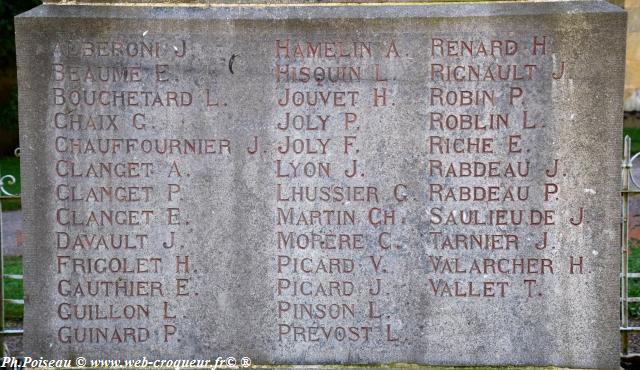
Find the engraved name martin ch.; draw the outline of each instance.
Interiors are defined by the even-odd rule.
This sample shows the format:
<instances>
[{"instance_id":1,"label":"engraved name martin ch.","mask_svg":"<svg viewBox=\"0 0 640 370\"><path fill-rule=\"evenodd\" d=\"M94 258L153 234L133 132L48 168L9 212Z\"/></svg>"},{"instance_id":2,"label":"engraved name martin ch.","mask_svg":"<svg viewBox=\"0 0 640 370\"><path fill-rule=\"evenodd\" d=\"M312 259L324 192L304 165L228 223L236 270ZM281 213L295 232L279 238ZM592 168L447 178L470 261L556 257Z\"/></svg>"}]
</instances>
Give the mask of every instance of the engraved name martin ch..
<instances>
[{"instance_id":1,"label":"engraved name martin ch.","mask_svg":"<svg viewBox=\"0 0 640 370\"><path fill-rule=\"evenodd\" d=\"M619 188L626 13L603 0L544 2L330 4L228 4L180 6L130 6L48 3L16 17L24 223L25 355L50 359L191 359L245 357L260 365L323 364L533 365L584 368L618 368L619 356Z\"/></svg>"}]
</instances>

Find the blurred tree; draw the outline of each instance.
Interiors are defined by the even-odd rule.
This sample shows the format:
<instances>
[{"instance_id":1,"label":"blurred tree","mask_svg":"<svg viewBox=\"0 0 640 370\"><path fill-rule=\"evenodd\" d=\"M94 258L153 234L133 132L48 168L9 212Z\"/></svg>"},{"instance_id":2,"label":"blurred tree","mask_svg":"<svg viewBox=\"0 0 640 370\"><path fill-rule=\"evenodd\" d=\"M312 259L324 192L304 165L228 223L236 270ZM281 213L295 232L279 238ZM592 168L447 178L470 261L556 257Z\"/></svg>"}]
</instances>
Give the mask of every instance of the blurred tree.
<instances>
[{"instance_id":1,"label":"blurred tree","mask_svg":"<svg viewBox=\"0 0 640 370\"><path fill-rule=\"evenodd\" d=\"M18 146L18 122L17 91L15 49L14 20L14 16L30 9L40 4L40 0L0 0L0 156L12 154L14 149Z\"/></svg>"}]
</instances>

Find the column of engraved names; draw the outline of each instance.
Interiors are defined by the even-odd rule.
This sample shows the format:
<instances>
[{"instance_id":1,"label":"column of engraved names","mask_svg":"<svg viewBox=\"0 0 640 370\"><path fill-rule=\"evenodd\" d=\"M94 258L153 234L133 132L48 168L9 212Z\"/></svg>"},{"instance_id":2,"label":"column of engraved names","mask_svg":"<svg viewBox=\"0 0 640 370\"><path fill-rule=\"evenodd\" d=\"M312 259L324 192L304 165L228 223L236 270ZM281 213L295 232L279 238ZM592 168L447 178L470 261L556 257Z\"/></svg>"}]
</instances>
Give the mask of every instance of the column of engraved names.
<instances>
[{"instance_id":1,"label":"column of engraved names","mask_svg":"<svg viewBox=\"0 0 640 370\"><path fill-rule=\"evenodd\" d=\"M277 253L275 264L277 269L276 291L279 341L368 343L374 336L383 337L384 319L374 307L375 296L381 293L383 270L382 257L376 252L378 236L367 235L369 219L377 225L384 211L377 206L381 201L380 189L370 184L360 159L364 146L357 134L367 128L362 119L362 108L377 106L387 99L386 91L366 85L380 76L379 65L373 62L379 52L372 42L348 40L312 40L283 37L275 41L275 66L277 117L275 124L276 140L275 148L276 206L275 212Z\"/></svg>"},{"instance_id":2,"label":"column of engraved names","mask_svg":"<svg viewBox=\"0 0 640 370\"><path fill-rule=\"evenodd\" d=\"M204 140L164 136L158 117L173 111L182 112L190 108L194 101L194 92L168 85L172 62L178 62L186 53L187 45L185 41L167 43L156 40L105 39L61 41L53 45L51 71L52 88L49 95L52 113L47 124L55 157L50 164L54 179L55 219L55 234L56 316L59 320L57 341L64 344L133 344L177 340L178 328L172 306L176 300L188 294L189 259L183 252L172 248L179 243L178 226L183 223L177 199L181 196L179 159L214 154L213 145ZM157 231L169 227L169 236Z\"/></svg>"},{"instance_id":3,"label":"column of engraved names","mask_svg":"<svg viewBox=\"0 0 640 370\"><path fill-rule=\"evenodd\" d=\"M429 211L431 226L429 243L427 291L436 297L503 298L513 295L523 295L530 298L544 295L538 280L564 270L582 273L582 258L567 262L554 260L548 250L556 248L550 240L554 226L566 224L568 220L561 220L556 209L560 188L554 180L562 164L557 157L549 165L533 160L538 154L534 147L543 135L545 128L558 123L549 121L544 105L550 103L534 94L535 88L549 80L565 78L565 62L554 64L551 56L550 37L533 35L519 40L476 37L462 38L432 37L428 39L431 60L428 66L427 127L428 180L426 198L430 205ZM582 222L583 212L581 208L579 219L570 218L571 225L577 226Z\"/></svg>"}]
</instances>

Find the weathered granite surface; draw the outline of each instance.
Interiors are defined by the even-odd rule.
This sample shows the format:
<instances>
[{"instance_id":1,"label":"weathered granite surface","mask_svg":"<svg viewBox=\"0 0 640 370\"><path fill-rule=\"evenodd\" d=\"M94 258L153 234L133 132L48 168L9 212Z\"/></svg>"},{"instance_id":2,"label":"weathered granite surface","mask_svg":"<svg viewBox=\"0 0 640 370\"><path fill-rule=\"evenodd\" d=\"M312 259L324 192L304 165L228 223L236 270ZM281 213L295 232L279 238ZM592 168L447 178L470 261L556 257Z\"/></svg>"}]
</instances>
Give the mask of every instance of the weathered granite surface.
<instances>
[{"instance_id":1,"label":"weathered granite surface","mask_svg":"<svg viewBox=\"0 0 640 370\"><path fill-rule=\"evenodd\" d=\"M316 7L145 8L141 7L41 6L16 18L19 71L25 237L25 353L46 358L193 359L248 356L255 363L302 364L367 364L400 362L441 365L550 365L585 368L618 367L619 182L625 19L622 10L601 0L572 2L362 6Z\"/></svg>"},{"instance_id":2,"label":"weathered granite surface","mask_svg":"<svg viewBox=\"0 0 640 370\"><path fill-rule=\"evenodd\" d=\"M321 5L324 4L340 4L349 3L353 4L366 3L370 4L397 3L419 3L423 4L432 3L462 3L485 2L487 0L218 0L214 1L210 0L43 0L44 4L72 5L83 4L114 4L139 6L140 5L144 6L152 4L160 4L168 6L218 6L222 4L231 4L246 5L259 4L267 6L271 5L294 4ZM521 2L540 2L577 1L590 1L588 0L509 0L514 3ZM492 2L497 0L488 0Z\"/></svg>"}]
</instances>

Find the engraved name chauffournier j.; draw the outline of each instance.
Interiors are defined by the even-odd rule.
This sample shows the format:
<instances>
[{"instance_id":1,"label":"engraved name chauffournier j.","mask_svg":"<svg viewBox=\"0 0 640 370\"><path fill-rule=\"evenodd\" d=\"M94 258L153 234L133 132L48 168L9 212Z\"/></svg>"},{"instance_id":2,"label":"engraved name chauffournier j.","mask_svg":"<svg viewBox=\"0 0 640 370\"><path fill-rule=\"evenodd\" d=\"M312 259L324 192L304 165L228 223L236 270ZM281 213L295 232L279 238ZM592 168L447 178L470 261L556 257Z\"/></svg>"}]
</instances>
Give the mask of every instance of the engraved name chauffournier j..
<instances>
[{"instance_id":1,"label":"engraved name chauffournier j.","mask_svg":"<svg viewBox=\"0 0 640 370\"><path fill-rule=\"evenodd\" d=\"M533 365L592 368L616 367L619 353L618 320L619 157L624 55L624 14L602 0L571 2L509 2L425 4L194 4L183 6L44 5L16 18L20 91L23 205L25 218L25 353L51 359L72 357L130 359L249 357L254 364L330 364Z\"/></svg>"}]
</instances>

